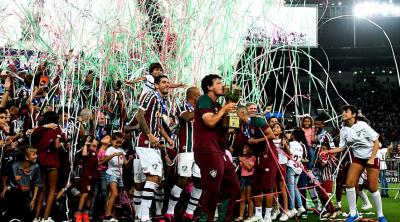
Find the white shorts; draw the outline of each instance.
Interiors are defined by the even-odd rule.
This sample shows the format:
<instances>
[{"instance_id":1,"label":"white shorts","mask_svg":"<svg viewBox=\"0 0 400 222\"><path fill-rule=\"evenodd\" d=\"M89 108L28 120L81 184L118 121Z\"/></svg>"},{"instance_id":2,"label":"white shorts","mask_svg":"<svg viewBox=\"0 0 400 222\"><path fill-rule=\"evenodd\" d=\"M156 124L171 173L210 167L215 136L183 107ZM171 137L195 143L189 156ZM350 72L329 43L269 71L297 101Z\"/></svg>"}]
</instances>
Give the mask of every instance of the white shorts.
<instances>
[{"instance_id":1,"label":"white shorts","mask_svg":"<svg viewBox=\"0 0 400 222\"><path fill-rule=\"evenodd\" d=\"M201 177L200 170L198 166L195 162L194 157L194 153L192 152L189 152L185 153L179 153L177 158L178 160L178 175L182 176L183 177L196 177L200 178Z\"/></svg>"},{"instance_id":2,"label":"white shorts","mask_svg":"<svg viewBox=\"0 0 400 222\"><path fill-rule=\"evenodd\" d=\"M136 152L140 160L140 161L142 168L142 172L145 174L149 174L153 176L156 176L163 177L163 162L161 158L161 153L159 149L150 148L136 147Z\"/></svg>"},{"instance_id":3,"label":"white shorts","mask_svg":"<svg viewBox=\"0 0 400 222\"><path fill-rule=\"evenodd\" d=\"M144 175L141 163L139 159L134 159L133 162L133 168L134 182L137 183L142 183L146 181L146 176Z\"/></svg>"}]
</instances>

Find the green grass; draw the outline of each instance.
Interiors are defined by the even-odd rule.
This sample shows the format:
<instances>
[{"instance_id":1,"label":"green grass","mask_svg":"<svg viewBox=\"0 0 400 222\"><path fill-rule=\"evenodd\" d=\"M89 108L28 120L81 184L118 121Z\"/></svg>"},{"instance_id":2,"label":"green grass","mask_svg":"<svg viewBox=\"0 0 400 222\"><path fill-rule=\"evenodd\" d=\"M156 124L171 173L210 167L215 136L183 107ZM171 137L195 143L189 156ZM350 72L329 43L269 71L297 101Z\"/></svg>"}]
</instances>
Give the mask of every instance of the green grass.
<instances>
[{"instance_id":1,"label":"green grass","mask_svg":"<svg viewBox=\"0 0 400 222\"><path fill-rule=\"evenodd\" d=\"M397 192L397 190L390 190L389 193L390 197L388 198L382 198L383 206L383 211L386 218L388 222L395 222L400 221L400 194L397 199L396 201L394 198ZM375 207L372 198L369 192L367 190L367 193L369 197L371 203L374 207L366 212L370 212L375 214L373 214L363 215L363 218L368 218L374 220L378 219L377 218ZM343 195L342 200L342 211L347 213L348 209L347 200L345 195ZM320 221L318 216L314 215L310 215L309 214L308 219L303 219L300 221ZM362 203L360 199L358 199L357 204L357 208L361 213L365 213L361 209L361 207ZM400 184L389 184L389 188L400 188ZM333 197L333 200L335 204L336 202L335 197ZM346 219L344 218L340 216L339 218ZM289 221L293 221L295 220L291 220Z\"/></svg>"}]
</instances>

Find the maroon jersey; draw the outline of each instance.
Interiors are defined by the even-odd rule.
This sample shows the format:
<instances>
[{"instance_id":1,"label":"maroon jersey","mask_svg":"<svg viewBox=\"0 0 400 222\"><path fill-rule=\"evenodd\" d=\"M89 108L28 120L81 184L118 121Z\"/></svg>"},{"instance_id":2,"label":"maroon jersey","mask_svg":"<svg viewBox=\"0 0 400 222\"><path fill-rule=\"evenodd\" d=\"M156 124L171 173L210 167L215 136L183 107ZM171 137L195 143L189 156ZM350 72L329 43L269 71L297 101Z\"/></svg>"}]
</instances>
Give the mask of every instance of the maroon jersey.
<instances>
[{"instance_id":1,"label":"maroon jersey","mask_svg":"<svg viewBox=\"0 0 400 222\"><path fill-rule=\"evenodd\" d=\"M206 152L219 153L223 155L225 154L226 144L226 136L227 130L222 127L222 121L220 121L212 128L208 127L204 122L202 118L203 114L207 113L211 113L215 114L221 109L221 105L217 102L213 102L208 95L201 95L198 100L195 111L194 128L194 152Z\"/></svg>"},{"instance_id":2,"label":"maroon jersey","mask_svg":"<svg viewBox=\"0 0 400 222\"><path fill-rule=\"evenodd\" d=\"M164 101L157 95L155 91L151 91L146 94L141 98L140 105L139 109L142 109L145 113L144 117L149 128L151 133L156 137L160 137L159 128L161 125L162 118L161 117L164 111L163 110L163 103ZM137 143L139 147L148 147L150 144L146 135L142 132L140 132L137 138L138 138L138 142Z\"/></svg>"},{"instance_id":3,"label":"maroon jersey","mask_svg":"<svg viewBox=\"0 0 400 222\"><path fill-rule=\"evenodd\" d=\"M189 121L185 121L181 116L183 114L189 112L194 112L194 108L191 104L186 101L185 100L182 104L177 107L176 115L179 119L179 130L178 137L179 135L178 144L178 148L180 153L185 152L193 152L193 124L194 120Z\"/></svg>"}]
</instances>

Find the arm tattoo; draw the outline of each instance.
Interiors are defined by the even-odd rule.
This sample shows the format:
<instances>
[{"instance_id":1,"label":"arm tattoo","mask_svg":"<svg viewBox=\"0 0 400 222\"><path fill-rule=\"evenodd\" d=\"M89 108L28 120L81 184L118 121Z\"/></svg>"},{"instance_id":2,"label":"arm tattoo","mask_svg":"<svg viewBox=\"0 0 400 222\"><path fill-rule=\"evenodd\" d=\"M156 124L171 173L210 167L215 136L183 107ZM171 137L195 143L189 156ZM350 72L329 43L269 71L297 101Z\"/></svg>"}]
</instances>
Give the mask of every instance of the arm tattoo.
<instances>
[{"instance_id":1,"label":"arm tattoo","mask_svg":"<svg viewBox=\"0 0 400 222\"><path fill-rule=\"evenodd\" d=\"M141 131L146 134L149 134L150 132L150 130L148 126L144 117L145 114L143 110L139 109L137 115L137 119L139 123Z\"/></svg>"}]
</instances>

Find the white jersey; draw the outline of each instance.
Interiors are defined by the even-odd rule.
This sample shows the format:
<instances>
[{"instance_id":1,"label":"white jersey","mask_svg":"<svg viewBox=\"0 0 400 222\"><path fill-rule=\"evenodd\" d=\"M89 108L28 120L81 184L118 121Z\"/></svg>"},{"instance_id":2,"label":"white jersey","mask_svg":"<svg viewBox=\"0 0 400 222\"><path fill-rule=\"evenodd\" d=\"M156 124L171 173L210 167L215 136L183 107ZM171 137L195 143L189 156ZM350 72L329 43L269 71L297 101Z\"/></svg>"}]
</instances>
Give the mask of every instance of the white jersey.
<instances>
[{"instance_id":1,"label":"white jersey","mask_svg":"<svg viewBox=\"0 0 400 222\"><path fill-rule=\"evenodd\" d=\"M289 145L290 151L292 155L292 159L288 161L287 166L291 167L295 172L296 174L300 174L302 171L302 166L303 166L301 161L303 156L303 145L296 141L291 141L293 142L289 142Z\"/></svg>"},{"instance_id":2,"label":"white jersey","mask_svg":"<svg viewBox=\"0 0 400 222\"><path fill-rule=\"evenodd\" d=\"M344 147L352 148L353 153L355 157L362 159L369 159L371 156L373 148L373 141L378 140L379 134L374 130L366 123L362 121L358 121L351 127L343 126L340 131L340 140L339 147L346 148Z\"/></svg>"},{"instance_id":3,"label":"white jersey","mask_svg":"<svg viewBox=\"0 0 400 222\"><path fill-rule=\"evenodd\" d=\"M273 142L274 144L277 148L278 152L279 164L287 164L288 160L287 156L286 156L281 143L282 141L282 139L278 138L279 139L274 139Z\"/></svg>"},{"instance_id":4,"label":"white jersey","mask_svg":"<svg viewBox=\"0 0 400 222\"><path fill-rule=\"evenodd\" d=\"M386 148L381 148L383 149L379 149L377 153L377 157L379 158L380 162L380 170L385 170L387 169L386 160L386 154L388 149Z\"/></svg>"},{"instance_id":5,"label":"white jersey","mask_svg":"<svg viewBox=\"0 0 400 222\"><path fill-rule=\"evenodd\" d=\"M120 155L119 156L115 156L111 159L108 162L108 167L106 171L107 174L118 177L122 176L122 168L124 161L124 156ZM115 153L123 153L123 155L126 155L125 151L121 148L117 148L110 146L106 151L105 156L110 156Z\"/></svg>"},{"instance_id":6,"label":"white jersey","mask_svg":"<svg viewBox=\"0 0 400 222\"><path fill-rule=\"evenodd\" d=\"M147 74L146 76L145 74L146 81L145 79L144 83L142 87L142 91L140 97L141 99L142 97L142 96L151 91L154 91L155 90L154 83L154 78L151 74Z\"/></svg>"}]
</instances>

